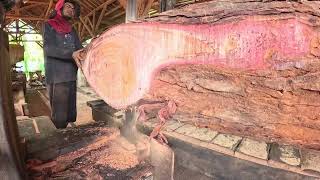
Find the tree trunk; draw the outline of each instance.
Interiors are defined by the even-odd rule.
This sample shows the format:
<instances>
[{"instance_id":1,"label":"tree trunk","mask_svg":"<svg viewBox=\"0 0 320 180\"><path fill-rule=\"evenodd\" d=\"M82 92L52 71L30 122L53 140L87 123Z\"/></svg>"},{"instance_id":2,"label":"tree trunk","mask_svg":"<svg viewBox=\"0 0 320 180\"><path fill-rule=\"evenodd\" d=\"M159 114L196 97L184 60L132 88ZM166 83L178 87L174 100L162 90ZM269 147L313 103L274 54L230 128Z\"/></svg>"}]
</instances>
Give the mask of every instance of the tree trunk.
<instances>
[{"instance_id":1,"label":"tree trunk","mask_svg":"<svg viewBox=\"0 0 320 180\"><path fill-rule=\"evenodd\" d=\"M277 141L299 145L309 148L320 149L320 80L320 48L320 36L318 28L320 21L319 2L299 2L277 1L270 2L254 1L214 1L203 3L195 4L166 12L138 23L127 24L116 27L104 33L92 42L87 48L86 59L81 67L90 84L107 103L116 108L124 108L135 103L143 98L174 100L178 106L178 115L187 121L192 121L198 125L225 132L273 141Z\"/></svg>"}]
</instances>

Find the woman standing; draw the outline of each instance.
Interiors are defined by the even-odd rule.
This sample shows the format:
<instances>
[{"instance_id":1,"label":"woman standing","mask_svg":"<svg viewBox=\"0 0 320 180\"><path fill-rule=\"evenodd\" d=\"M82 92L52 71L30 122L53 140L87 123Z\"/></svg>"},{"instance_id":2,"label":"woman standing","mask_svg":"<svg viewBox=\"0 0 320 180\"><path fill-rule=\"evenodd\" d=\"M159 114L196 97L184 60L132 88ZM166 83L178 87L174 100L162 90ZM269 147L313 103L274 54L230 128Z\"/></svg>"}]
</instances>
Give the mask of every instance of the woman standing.
<instances>
[{"instance_id":1,"label":"woman standing","mask_svg":"<svg viewBox=\"0 0 320 180\"><path fill-rule=\"evenodd\" d=\"M80 16L80 7L78 3L72 0L59 0L56 5L54 13L49 20L45 23L43 32L44 48L45 72L47 88L49 93L51 109L51 119L57 129L66 128L69 122L75 122L77 114L76 107L76 88L77 72L78 68L72 56L74 52L82 48L79 38L76 32L72 27L71 20Z\"/></svg>"}]
</instances>

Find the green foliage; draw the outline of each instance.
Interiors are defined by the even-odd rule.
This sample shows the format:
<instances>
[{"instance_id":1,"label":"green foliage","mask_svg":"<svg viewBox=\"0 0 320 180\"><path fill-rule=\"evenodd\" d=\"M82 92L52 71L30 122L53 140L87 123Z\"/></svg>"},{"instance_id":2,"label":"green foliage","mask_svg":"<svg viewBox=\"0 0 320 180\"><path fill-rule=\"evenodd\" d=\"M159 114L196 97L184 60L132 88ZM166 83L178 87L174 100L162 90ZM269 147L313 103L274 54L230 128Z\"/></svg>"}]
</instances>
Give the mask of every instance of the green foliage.
<instances>
[{"instance_id":1,"label":"green foliage","mask_svg":"<svg viewBox=\"0 0 320 180\"><path fill-rule=\"evenodd\" d=\"M18 63L17 66L22 66L22 70L28 75L28 72L32 72L41 70L43 74L44 72L44 60L43 49L34 41L42 41L42 36L39 34L35 34L35 31L31 29L33 28L30 26L24 26L25 29L22 31L33 33L31 34L26 34L22 35L19 39L21 40L17 42L14 37L16 36L14 33L11 37L9 34L9 38L10 44L15 44L19 43L19 44L24 46L24 60L22 63ZM10 32L14 32L17 30L14 28L10 28L9 30ZM26 23L24 23L20 21L18 26L21 26ZM17 34L17 37L21 36L20 35L21 34Z\"/></svg>"},{"instance_id":2,"label":"green foliage","mask_svg":"<svg viewBox=\"0 0 320 180\"><path fill-rule=\"evenodd\" d=\"M41 38L41 35L40 37L36 37L40 35L36 35L36 36L32 34L30 35L26 34L23 38L27 41L25 42L23 42L24 48L25 49L24 56L24 60L26 67L27 68L25 68L27 72L32 72L42 70L40 71L44 72L44 60L43 49L35 42L26 42L29 41Z\"/></svg>"}]
</instances>

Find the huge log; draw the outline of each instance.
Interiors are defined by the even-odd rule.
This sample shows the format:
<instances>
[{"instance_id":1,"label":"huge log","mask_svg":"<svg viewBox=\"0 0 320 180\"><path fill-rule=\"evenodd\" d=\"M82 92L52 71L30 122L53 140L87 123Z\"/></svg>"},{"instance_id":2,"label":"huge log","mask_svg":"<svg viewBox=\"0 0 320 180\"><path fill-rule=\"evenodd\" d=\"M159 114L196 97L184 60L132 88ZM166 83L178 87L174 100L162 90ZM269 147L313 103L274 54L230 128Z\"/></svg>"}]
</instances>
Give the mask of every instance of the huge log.
<instances>
[{"instance_id":1,"label":"huge log","mask_svg":"<svg viewBox=\"0 0 320 180\"><path fill-rule=\"evenodd\" d=\"M199 125L225 132L266 140L293 144L315 149L320 149L320 69L320 35L319 31L320 19L319 2L304 1L300 2L278 1L267 2L263 1L214 1L203 3L195 4L163 13L157 16L139 22L117 26L99 36L86 49L86 58L82 66L85 75L89 83L108 104L116 108L124 108L135 103L142 98L173 100L178 104L178 115Z\"/></svg>"}]
</instances>

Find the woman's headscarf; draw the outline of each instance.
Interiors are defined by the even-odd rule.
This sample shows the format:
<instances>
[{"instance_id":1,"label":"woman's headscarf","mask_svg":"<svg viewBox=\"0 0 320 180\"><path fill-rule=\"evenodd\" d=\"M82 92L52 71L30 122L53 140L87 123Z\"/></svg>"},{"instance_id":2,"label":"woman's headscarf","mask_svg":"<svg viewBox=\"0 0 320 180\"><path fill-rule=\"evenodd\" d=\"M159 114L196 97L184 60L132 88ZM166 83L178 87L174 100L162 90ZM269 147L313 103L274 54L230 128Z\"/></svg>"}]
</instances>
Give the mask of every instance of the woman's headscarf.
<instances>
[{"instance_id":1,"label":"woman's headscarf","mask_svg":"<svg viewBox=\"0 0 320 180\"><path fill-rule=\"evenodd\" d=\"M56 4L55 8L55 12L54 17L48 20L48 23L59 33L66 34L71 32L72 30L72 26L68 21L68 20L63 17L62 12L63 7L65 3L65 0L59 0ZM73 1L67 0L67 2L71 2L75 7L75 13L77 17L80 15L80 9L79 5L75 2Z\"/></svg>"}]
</instances>

